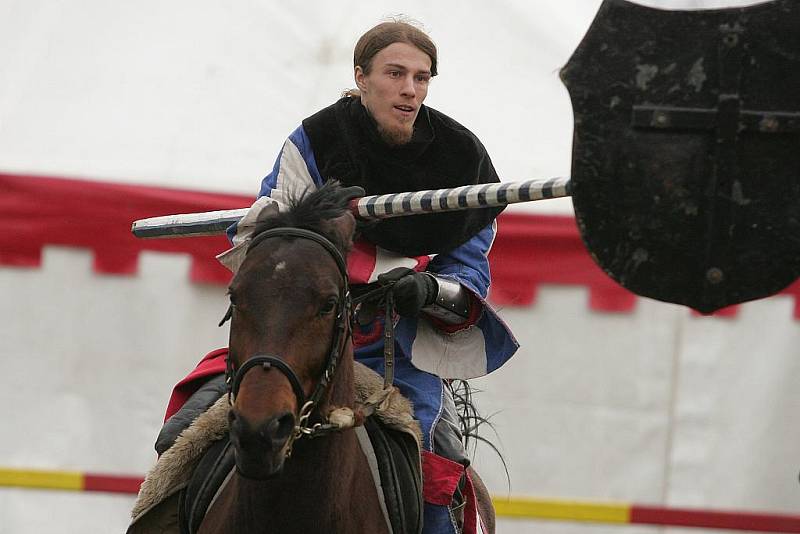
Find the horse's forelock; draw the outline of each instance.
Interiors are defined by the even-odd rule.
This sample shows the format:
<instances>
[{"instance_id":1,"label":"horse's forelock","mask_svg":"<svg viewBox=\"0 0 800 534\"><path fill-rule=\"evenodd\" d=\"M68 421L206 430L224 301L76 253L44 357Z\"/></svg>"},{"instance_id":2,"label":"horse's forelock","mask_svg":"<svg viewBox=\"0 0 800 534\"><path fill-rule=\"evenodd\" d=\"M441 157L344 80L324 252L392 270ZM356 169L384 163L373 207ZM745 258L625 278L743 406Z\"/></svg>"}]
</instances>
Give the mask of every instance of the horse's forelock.
<instances>
[{"instance_id":1,"label":"horse's forelock","mask_svg":"<svg viewBox=\"0 0 800 534\"><path fill-rule=\"evenodd\" d=\"M347 213L349 198L343 192L343 188L335 181L329 181L315 191L305 191L298 196L289 199L289 209L265 220L257 225L252 235L253 239L259 234L272 228L283 227L301 228L315 232L327 238L341 251L346 254L350 244L348 236L343 236L329 223Z\"/></svg>"}]
</instances>

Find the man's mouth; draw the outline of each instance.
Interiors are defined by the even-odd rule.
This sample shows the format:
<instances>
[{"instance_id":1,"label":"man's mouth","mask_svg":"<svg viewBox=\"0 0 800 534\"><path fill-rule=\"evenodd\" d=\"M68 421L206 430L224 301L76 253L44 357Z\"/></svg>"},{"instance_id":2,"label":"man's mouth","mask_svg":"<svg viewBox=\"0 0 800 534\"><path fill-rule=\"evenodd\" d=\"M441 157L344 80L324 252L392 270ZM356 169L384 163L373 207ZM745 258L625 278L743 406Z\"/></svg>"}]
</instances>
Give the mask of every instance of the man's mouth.
<instances>
[{"instance_id":1,"label":"man's mouth","mask_svg":"<svg viewBox=\"0 0 800 534\"><path fill-rule=\"evenodd\" d=\"M411 106L405 105L396 105L394 108L406 113L410 113L414 112L415 108Z\"/></svg>"}]
</instances>

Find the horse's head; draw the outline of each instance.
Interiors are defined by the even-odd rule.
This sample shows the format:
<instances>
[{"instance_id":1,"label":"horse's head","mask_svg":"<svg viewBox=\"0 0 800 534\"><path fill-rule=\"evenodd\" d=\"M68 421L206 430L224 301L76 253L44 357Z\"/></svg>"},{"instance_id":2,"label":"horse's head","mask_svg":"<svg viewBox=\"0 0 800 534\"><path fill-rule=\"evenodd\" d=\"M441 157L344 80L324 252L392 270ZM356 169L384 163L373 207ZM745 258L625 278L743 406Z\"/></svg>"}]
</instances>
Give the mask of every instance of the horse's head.
<instances>
[{"instance_id":1,"label":"horse's head","mask_svg":"<svg viewBox=\"0 0 800 534\"><path fill-rule=\"evenodd\" d=\"M344 259L352 243L356 221L347 209L348 190L332 183L294 202L290 210L275 216L257 228L246 255L229 288L231 312L229 367L233 404L229 414L231 438L235 448L236 462L239 473L249 478L268 478L281 470L302 419L329 402L330 390L328 386L341 354L352 350L349 341L349 297Z\"/></svg>"}]
</instances>

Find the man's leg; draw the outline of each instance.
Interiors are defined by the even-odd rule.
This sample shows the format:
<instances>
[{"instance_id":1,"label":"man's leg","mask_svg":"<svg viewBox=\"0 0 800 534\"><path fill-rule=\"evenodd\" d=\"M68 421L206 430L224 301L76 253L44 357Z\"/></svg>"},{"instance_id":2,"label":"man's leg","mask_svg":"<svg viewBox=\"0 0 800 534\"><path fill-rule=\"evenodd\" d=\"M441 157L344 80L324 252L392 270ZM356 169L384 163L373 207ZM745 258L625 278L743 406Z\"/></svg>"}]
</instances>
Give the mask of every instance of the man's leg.
<instances>
[{"instance_id":1,"label":"man's leg","mask_svg":"<svg viewBox=\"0 0 800 534\"><path fill-rule=\"evenodd\" d=\"M157 438L155 445L156 452L161 455L172 446L182 431L189 427L199 415L204 413L221 397L226 393L227 387L224 374L219 374L210 378L192 394L181 408L165 422Z\"/></svg>"},{"instance_id":2,"label":"man's leg","mask_svg":"<svg viewBox=\"0 0 800 534\"><path fill-rule=\"evenodd\" d=\"M416 417L420 423L423 434L423 476L426 488L425 495L423 534L453 534L457 532L457 526L450 509L454 495L469 463L461 438L453 395L438 376L414 368L407 358L402 357L395 360L395 385L413 404ZM383 355L364 357L362 352L358 360L382 375L384 370ZM437 494L436 503L430 502L429 495Z\"/></svg>"},{"instance_id":3,"label":"man's leg","mask_svg":"<svg viewBox=\"0 0 800 534\"><path fill-rule=\"evenodd\" d=\"M435 453L468 467L470 464L464 444L461 429L461 425L458 416L452 391L450 388L443 384L442 406L438 423L434 426L433 443L433 448Z\"/></svg>"}]
</instances>

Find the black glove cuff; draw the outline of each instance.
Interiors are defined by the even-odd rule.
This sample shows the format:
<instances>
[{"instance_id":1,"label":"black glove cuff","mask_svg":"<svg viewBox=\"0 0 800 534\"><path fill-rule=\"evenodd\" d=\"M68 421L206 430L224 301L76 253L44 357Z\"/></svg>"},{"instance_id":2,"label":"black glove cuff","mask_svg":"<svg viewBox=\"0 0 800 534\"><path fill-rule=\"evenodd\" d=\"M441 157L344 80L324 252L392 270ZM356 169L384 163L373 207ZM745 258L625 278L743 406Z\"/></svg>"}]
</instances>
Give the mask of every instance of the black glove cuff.
<instances>
[{"instance_id":1,"label":"black glove cuff","mask_svg":"<svg viewBox=\"0 0 800 534\"><path fill-rule=\"evenodd\" d=\"M426 295L423 306L427 306L435 302L438 294L438 285L436 277L432 274L427 272L423 272L419 274L421 274L424 281L425 286L426 290Z\"/></svg>"}]
</instances>

